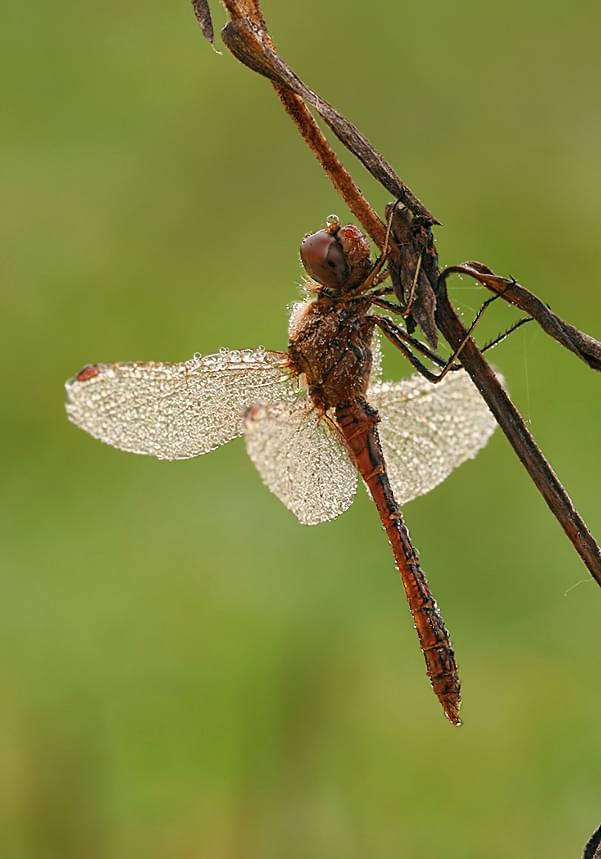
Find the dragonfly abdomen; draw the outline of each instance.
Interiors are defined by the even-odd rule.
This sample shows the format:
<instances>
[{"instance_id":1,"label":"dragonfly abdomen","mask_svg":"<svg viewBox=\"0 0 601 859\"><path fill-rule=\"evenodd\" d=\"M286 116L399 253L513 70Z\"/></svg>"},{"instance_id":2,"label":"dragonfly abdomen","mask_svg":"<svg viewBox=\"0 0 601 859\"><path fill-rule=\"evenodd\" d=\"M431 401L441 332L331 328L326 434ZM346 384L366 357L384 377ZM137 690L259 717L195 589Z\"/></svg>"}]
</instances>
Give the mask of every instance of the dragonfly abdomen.
<instances>
[{"instance_id":1,"label":"dragonfly abdomen","mask_svg":"<svg viewBox=\"0 0 601 859\"><path fill-rule=\"evenodd\" d=\"M446 715L453 724L460 725L460 682L450 638L419 562L418 554L413 546L391 488L376 426L379 420L377 412L364 399L336 406L336 421L358 470L369 489L390 542L413 618L426 664L426 670L434 691L440 701Z\"/></svg>"}]
</instances>

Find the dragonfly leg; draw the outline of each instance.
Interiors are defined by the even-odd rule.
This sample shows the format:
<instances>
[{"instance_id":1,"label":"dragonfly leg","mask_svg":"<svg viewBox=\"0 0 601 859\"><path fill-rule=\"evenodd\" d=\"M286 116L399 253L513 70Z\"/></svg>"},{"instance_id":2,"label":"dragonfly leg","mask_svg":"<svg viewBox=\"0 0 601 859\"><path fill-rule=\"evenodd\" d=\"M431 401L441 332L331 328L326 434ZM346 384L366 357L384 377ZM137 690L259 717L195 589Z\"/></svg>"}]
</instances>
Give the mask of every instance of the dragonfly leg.
<instances>
[{"instance_id":1,"label":"dragonfly leg","mask_svg":"<svg viewBox=\"0 0 601 859\"><path fill-rule=\"evenodd\" d=\"M509 327L494 338L486 343L480 350L483 353L489 350L497 345L507 338L511 334L523 325L533 321L533 317L526 316L518 320Z\"/></svg>"},{"instance_id":2,"label":"dragonfly leg","mask_svg":"<svg viewBox=\"0 0 601 859\"><path fill-rule=\"evenodd\" d=\"M433 363L442 368L447 365L447 359L439 355L426 345L416 338L405 331L388 318L375 315L373 315L368 318L375 320L375 324L377 324L394 345L400 348L396 338L402 341L406 348L411 347L429 359ZM457 370L462 369L460 364L456 364L450 369ZM389 329L385 331L384 326Z\"/></svg>"},{"instance_id":3,"label":"dragonfly leg","mask_svg":"<svg viewBox=\"0 0 601 859\"><path fill-rule=\"evenodd\" d=\"M389 341L403 354L416 370L430 381L436 384L448 371L461 369L461 365L449 362L439 356L419 341L409 335L387 317L376 315L371 317ZM442 368L441 373L434 373L410 350L409 345L421 352L430 360ZM455 354L452 359L456 358Z\"/></svg>"},{"instance_id":4,"label":"dragonfly leg","mask_svg":"<svg viewBox=\"0 0 601 859\"><path fill-rule=\"evenodd\" d=\"M495 284L495 297L503 297L508 290L517 283L513 277L503 278L496 275L488 267L481 263L473 261L445 268L440 274L438 280L439 288L444 285L451 274L467 275L491 290L491 284ZM525 316L514 323L506 330L485 344L480 350L483 353L497 345L512 333L523 325L534 320L529 316ZM487 299L478 313L477 319L481 315L486 306L490 303L491 299Z\"/></svg>"},{"instance_id":5,"label":"dragonfly leg","mask_svg":"<svg viewBox=\"0 0 601 859\"><path fill-rule=\"evenodd\" d=\"M430 370L412 353L407 344L408 340L414 341L391 320L386 317L376 315L372 317L389 341L406 357L415 368L431 382L436 383L442 380L449 371L460 369L460 365L455 363L472 332L488 306L500 296L494 295L483 303L466 332L465 337L454 352L446 361L425 348L420 343L420 351L441 368L440 373L435 373ZM488 344L486 348L490 348L498 343L513 330L520 326L516 325ZM519 325L523 324L527 320L520 320ZM415 341L410 344L416 347Z\"/></svg>"},{"instance_id":6,"label":"dragonfly leg","mask_svg":"<svg viewBox=\"0 0 601 859\"><path fill-rule=\"evenodd\" d=\"M397 199L391 207L388 219L384 243L380 255L373 265L367 277L354 291L354 297L362 295L371 288L376 286L388 277L388 271L383 271L386 262L390 252L392 225L394 213L398 205L402 205L400 199Z\"/></svg>"},{"instance_id":7,"label":"dragonfly leg","mask_svg":"<svg viewBox=\"0 0 601 859\"><path fill-rule=\"evenodd\" d=\"M401 315L406 319L411 315L418 281L421 270L422 260L422 254L420 254L417 260L417 262L414 275L408 296L404 307L401 311Z\"/></svg>"}]
</instances>

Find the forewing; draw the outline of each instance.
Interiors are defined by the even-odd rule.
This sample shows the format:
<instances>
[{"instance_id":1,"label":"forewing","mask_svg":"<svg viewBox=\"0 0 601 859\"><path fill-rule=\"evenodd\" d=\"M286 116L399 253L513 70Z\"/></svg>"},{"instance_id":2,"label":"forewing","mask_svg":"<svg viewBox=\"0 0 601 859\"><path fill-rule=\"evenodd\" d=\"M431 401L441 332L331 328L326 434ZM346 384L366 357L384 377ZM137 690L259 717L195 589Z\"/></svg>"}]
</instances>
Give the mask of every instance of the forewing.
<instances>
[{"instance_id":1,"label":"forewing","mask_svg":"<svg viewBox=\"0 0 601 859\"><path fill-rule=\"evenodd\" d=\"M248 453L266 485L303 524L311 525L333 519L348 509L355 495L357 478L355 469L333 425L313 408L307 398L290 405L285 403L252 407L247 415L245 438Z\"/></svg>"},{"instance_id":2,"label":"forewing","mask_svg":"<svg viewBox=\"0 0 601 859\"><path fill-rule=\"evenodd\" d=\"M370 403L377 408L382 420L378 427L390 481L397 501L402 504L431 490L441 482L458 466L475 455L485 445L495 429L496 421L468 375L464 371L450 372L439 384L433 384L421 376L417 375L397 383L384 383L372 386L368 394Z\"/></svg>"},{"instance_id":3,"label":"forewing","mask_svg":"<svg viewBox=\"0 0 601 859\"><path fill-rule=\"evenodd\" d=\"M221 352L203 357L198 354L188 361L180 363L131 363L90 365L66 384L68 399L66 408L71 421L100 440L125 451L156 456L161 459L185 459L207 453L243 432L245 411L251 404L278 401L291 402L297 394L298 383L288 367L286 354L258 349Z\"/></svg>"}]
</instances>

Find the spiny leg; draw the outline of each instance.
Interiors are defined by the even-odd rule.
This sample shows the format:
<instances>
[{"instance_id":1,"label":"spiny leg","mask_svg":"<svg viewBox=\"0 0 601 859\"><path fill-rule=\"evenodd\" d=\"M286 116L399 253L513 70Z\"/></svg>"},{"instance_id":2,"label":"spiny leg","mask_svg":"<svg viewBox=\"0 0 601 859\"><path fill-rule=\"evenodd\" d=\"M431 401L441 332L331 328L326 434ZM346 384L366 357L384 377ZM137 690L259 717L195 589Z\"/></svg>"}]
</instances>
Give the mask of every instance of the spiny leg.
<instances>
[{"instance_id":1,"label":"spiny leg","mask_svg":"<svg viewBox=\"0 0 601 859\"><path fill-rule=\"evenodd\" d=\"M388 318L378 315L369 316L381 330L387 338L409 361L420 373L434 383L440 381L448 372L462 369L462 365L455 362L471 333L475 325L489 303L499 296L495 296L485 302L469 328L463 341L451 356L447 359L438 355L417 339L407 333ZM532 317L523 317L480 348L481 354L486 352L498 345L521 326L532 321ZM441 373L436 374L429 370L409 349L409 345L425 356L435 364L441 368ZM374 303L389 309L387 301L374 301Z\"/></svg>"},{"instance_id":2,"label":"spiny leg","mask_svg":"<svg viewBox=\"0 0 601 859\"><path fill-rule=\"evenodd\" d=\"M479 310L467 331L465 337L458 347L442 366L441 373L436 374L429 370L408 348L406 344L406 334L388 318L375 315L373 318L378 326L393 345L400 350L415 368L433 383L440 382L450 370L459 369L454 363L465 345L477 323L486 309L499 296L495 295L485 301Z\"/></svg>"},{"instance_id":3,"label":"spiny leg","mask_svg":"<svg viewBox=\"0 0 601 859\"><path fill-rule=\"evenodd\" d=\"M413 339L402 330L389 318L378 315L370 316L386 337L407 359L416 370L430 381L437 382L439 377L425 366L413 353L406 344L407 338ZM440 366L445 366L446 362L439 363L438 355L433 359L429 354L428 357Z\"/></svg>"},{"instance_id":4,"label":"spiny leg","mask_svg":"<svg viewBox=\"0 0 601 859\"><path fill-rule=\"evenodd\" d=\"M398 346L397 338L404 344L405 348L411 347L425 356L436 365L442 368L447 365L447 359L437 354L426 345L416 338L409 334L399 327L391 319L377 315L369 316L390 340L389 334L396 339L393 340L393 345ZM455 370L461 369L461 364L455 364L452 369ZM390 330L385 331L384 325ZM421 368L423 366L420 361Z\"/></svg>"},{"instance_id":5,"label":"spiny leg","mask_svg":"<svg viewBox=\"0 0 601 859\"><path fill-rule=\"evenodd\" d=\"M507 278L495 274L492 270L482 263L475 261L469 261L461 264L449 266L442 270L438 277L438 289L444 288L447 280L452 274L466 275L494 292L496 297L504 297L506 292L518 284L514 277ZM487 348L499 342L505 336L526 322L531 320L531 317L525 317L513 326L509 328L505 334L487 344Z\"/></svg>"},{"instance_id":6,"label":"spiny leg","mask_svg":"<svg viewBox=\"0 0 601 859\"><path fill-rule=\"evenodd\" d=\"M394 292L393 287L387 287L381 287L370 292L364 293L357 295L352 295L344 299L346 303L364 302L367 298L376 304L380 304L383 295L392 295ZM401 306L385 300L383 305L395 313L400 313L402 310ZM390 275L387 269L382 274L379 283Z\"/></svg>"},{"instance_id":7,"label":"spiny leg","mask_svg":"<svg viewBox=\"0 0 601 859\"><path fill-rule=\"evenodd\" d=\"M494 338L486 343L480 350L483 353L493 348L499 344L515 331L523 325L530 322L534 321L532 317L522 317Z\"/></svg>"},{"instance_id":8,"label":"spiny leg","mask_svg":"<svg viewBox=\"0 0 601 859\"><path fill-rule=\"evenodd\" d=\"M488 305L498 298L502 298L507 290L516 283L514 278L504 279L493 274L487 267L480 263L470 263L457 266L450 266L443 270L439 277L439 284L443 284L451 273L464 274L478 281L483 285L489 287L489 282L502 283L502 287L490 298L485 300L468 331L468 336ZM520 319L480 348L481 353L485 352L499 344L513 332L528 322L533 321L532 317L527 316ZM458 348L463 348L465 341Z\"/></svg>"},{"instance_id":9,"label":"spiny leg","mask_svg":"<svg viewBox=\"0 0 601 859\"><path fill-rule=\"evenodd\" d=\"M417 339L408 334L386 317L372 315L371 317L394 346L399 349L416 369L424 376L432 381L437 381L440 377L430 371L409 349L409 345L424 355L435 364L448 372L462 369L462 364L452 363L452 358L446 359L438 355ZM481 347L480 351L484 353L498 345L517 329L528 322L533 321L531 317L525 317L512 324L509 328Z\"/></svg>"},{"instance_id":10,"label":"spiny leg","mask_svg":"<svg viewBox=\"0 0 601 859\"><path fill-rule=\"evenodd\" d=\"M371 317L389 340L410 362L420 373L434 383L443 379L447 372L461 369L461 365L454 363L487 307L498 298L502 296L510 284L508 282L503 289L483 302L469 328L463 341L448 359L443 358L393 323L390 319L376 315ZM367 295L349 297L349 301L355 301L361 298L369 297L373 304L405 318L410 307L421 267L421 256L420 254L406 308L387 300L383 296L392 294L394 290L390 287L375 289ZM496 346L526 322L531 321L531 317L526 317L519 320L499 335L485 344L481 349L483 353ZM427 368L410 350L409 345L415 349L441 368L441 372L437 375ZM443 282L454 269L448 268L442 274L439 281ZM469 269L465 270L461 266L461 272L476 276Z\"/></svg>"},{"instance_id":11,"label":"spiny leg","mask_svg":"<svg viewBox=\"0 0 601 859\"><path fill-rule=\"evenodd\" d=\"M406 320L411 314L412 309L416 292L417 284L421 269L422 261L422 254L420 254L418 258L414 275L408 297L404 308L402 309L401 314Z\"/></svg>"}]
</instances>

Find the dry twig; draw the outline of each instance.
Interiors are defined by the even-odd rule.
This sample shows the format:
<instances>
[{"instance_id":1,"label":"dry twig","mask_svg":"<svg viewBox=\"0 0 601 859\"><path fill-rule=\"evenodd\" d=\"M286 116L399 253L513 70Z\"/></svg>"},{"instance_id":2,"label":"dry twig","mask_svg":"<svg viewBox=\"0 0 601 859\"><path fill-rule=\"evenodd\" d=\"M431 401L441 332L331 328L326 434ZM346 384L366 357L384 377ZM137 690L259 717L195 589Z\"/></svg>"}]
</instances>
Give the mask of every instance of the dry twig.
<instances>
[{"instance_id":1,"label":"dry twig","mask_svg":"<svg viewBox=\"0 0 601 859\"><path fill-rule=\"evenodd\" d=\"M583 855L583 859L601 859L601 826L593 833L587 844Z\"/></svg>"},{"instance_id":2,"label":"dry twig","mask_svg":"<svg viewBox=\"0 0 601 859\"><path fill-rule=\"evenodd\" d=\"M504 300L526 311L551 336L596 370L601 370L601 343L558 317L539 299L512 279L500 277L481 263L469 262L440 271L430 228L440 223L406 185L384 158L354 126L329 103L306 85L281 58L273 46L258 0L223 0L231 19L221 32L224 43L239 61L271 81L286 110L347 205L379 248L384 247L385 227L327 141L307 105L320 115L340 140L363 164L366 168L400 203L398 229L403 232L404 242L393 244L390 266L394 290L399 302L406 300L407 271L418 272L420 281L414 309L408 319L408 328L419 324L432 344L436 341L434 322L452 348L457 349L468 333L447 298L446 278L455 271L473 277ZM473 339L468 338L461 352L461 362L474 381L525 468L595 580L601 585L601 550L561 483L529 432L519 413L501 386ZM208 0L193 0L194 8L206 36L213 41Z\"/></svg>"}]
</instances>

